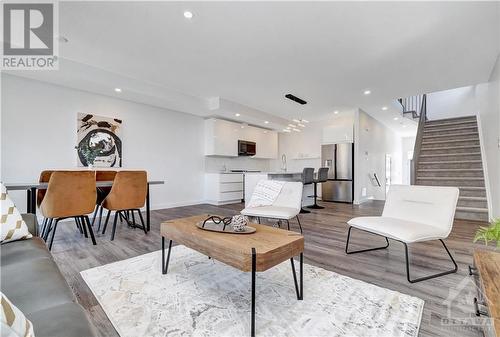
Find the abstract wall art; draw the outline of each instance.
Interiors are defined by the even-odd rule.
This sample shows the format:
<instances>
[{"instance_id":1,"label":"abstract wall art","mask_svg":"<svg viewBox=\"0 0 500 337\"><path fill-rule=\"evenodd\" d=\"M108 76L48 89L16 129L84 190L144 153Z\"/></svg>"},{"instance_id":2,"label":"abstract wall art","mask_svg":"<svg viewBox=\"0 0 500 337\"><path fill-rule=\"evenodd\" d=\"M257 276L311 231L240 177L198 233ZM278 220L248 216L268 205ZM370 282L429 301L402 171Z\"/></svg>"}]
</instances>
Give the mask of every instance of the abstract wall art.
<instances>
[{"instance_id":1,"label":"abstract wall art","mask_svg":"<svg viewBox=\"0 0 500 337\"><path fill-rule=\"evenodd\" d=\"M78 113L77 120L77 147L76 145L78 166L91 167L122 167L122 147L121 134L122 120L94 115L86 113Z\"/></svg>"}]
</instances>

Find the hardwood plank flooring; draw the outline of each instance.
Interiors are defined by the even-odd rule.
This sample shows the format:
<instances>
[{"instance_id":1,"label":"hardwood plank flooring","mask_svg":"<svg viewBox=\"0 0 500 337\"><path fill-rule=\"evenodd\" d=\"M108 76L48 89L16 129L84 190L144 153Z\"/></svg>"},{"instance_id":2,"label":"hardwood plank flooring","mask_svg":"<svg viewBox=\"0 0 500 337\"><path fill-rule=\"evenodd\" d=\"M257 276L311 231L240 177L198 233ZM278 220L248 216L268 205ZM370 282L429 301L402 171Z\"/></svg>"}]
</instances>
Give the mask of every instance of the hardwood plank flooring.
<instances>
[{"instance_id":1,"label":"hardwood plank flooring","mask_svg":"<svg viewBox=\"0 0 500 337\"><path fill-rule=\"evenodd\" d=\"M471 243L475 230L485 223L456 220L451 234L446 242L459 266L458 273L414 284L408 283L406 279L404 249L401 243L391 240L389 249L350 255L346 255L344 251L347 234L347 221L355 216L381 215L383 203L375 201L360 206L332 203L322 203L326 208L322 210L314 210L309 214L300 214L305 237L305 246L304 259L307 263L380 286L422 298L425 302L419 336L482 336L481 332L472 327L467 328L459 327L454 328L441 324L441 318L447 318L449 311L454 318L474 317L473 299L476 295L476 289L468 275L468 265L472 264L473 249L481 245ZM152 211L151 217L151 231L147 236L139 229L128 228L125 223L118 226L115 239L111 243L109 226L106 235L96 234L98 245L94 246L77 231L74 223L68 222L60 223L52 252L55 259L81 305L87 309L101 336L119 336L80 275L80 271L129 258L161 249L160 223L166 220L206 213L228 216L238 213L242 208L242 204L215 206L205 204L199 205ZM437 242L421 243L411 246L412 276L416 277L451 268L451 263L441 245ZM385 239L352 229L352 248L367 248L385 244ZM449 295L457 294L448 309L446 301ZM291 222L292 230L298 230L296 223Z\"/></svg>"}]
</instances>

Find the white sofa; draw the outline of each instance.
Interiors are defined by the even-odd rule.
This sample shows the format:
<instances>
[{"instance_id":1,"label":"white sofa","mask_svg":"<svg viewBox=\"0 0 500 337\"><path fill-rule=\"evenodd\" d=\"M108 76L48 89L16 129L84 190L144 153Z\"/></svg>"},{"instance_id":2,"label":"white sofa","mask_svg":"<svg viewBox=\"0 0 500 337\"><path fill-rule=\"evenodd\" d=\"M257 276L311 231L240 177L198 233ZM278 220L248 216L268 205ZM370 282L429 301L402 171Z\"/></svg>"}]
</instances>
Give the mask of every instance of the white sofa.
<instances>
[{"instance_id":1,"label":"white sofa","mask_svg":"<svg viewBox=\"0 0 500 337\"><path fill-rule=\"evenodd\" d=\"M349 254L364 252L387 248L389 244L388 238L404 243L405 248L407 278L410 284L456 272L458 268L456 263L443 240L447 238L452 229L454 216L459 194L458 188L454 187L392 185L388 193L382 216L374 217L358 217L348 221L349 228L345 251ZM411 279L410 274L408 244L439 239L454 264L454 269L436 274L415 279ZM387 243L385 246L354 251L349 251L349 242L352 228L354 228L385 237Z\"/></svg>"}]
</instances>

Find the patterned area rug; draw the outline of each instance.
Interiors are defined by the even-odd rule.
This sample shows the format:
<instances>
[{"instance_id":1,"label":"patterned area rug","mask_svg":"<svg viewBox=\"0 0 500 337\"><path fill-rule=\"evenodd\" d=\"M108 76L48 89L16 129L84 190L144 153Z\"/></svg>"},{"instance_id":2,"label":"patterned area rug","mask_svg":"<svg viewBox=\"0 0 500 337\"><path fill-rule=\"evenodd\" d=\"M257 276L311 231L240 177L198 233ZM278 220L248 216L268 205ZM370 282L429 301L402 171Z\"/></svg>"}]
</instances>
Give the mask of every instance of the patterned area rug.
<instances>
[{"instance_id":1,"label":"patterned area rug","mask_svg":"<svg viewBox=\"0 0 500 337\"><path fill-rule=\"evenodd\" d=\"M161 275L161 251L151 253L84 271L81 274L121 337L159 336L250 336L251 273L245 273L216 261L183 246L175 246L172 250L168 275ZM263 273L257 273L256 284L256 331L258 336L417 336L424 304L421 299L370 284L310 265L304 264L304 301L297 301L290 262L287 261Z\"/></svg>"}]
</instances>

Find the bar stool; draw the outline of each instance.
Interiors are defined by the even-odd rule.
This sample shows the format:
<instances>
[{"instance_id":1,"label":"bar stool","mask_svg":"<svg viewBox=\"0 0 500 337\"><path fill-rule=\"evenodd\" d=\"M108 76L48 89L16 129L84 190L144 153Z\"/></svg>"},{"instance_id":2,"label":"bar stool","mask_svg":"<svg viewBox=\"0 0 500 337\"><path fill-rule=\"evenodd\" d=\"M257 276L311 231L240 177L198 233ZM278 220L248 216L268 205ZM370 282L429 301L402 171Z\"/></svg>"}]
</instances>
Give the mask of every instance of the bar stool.
<instances>
[{"instance_id":1,"label":"bar stool","mask_svg":"<svg viewBox=\"0 0 500 337\"><path fill-rule=\"evenodd\" d=\"M327 167L322 167L324 168L319 168L317 176L313 181L314 185L314 205L308 206L308 208L315 209L324 209L324 207L318 205L317 202L317 184L320 183L326 182L328 179L328 174L329 168Z\"/></svg>"},{"instance_id":2,"label":"bar stool","mask_svg":"<svg viewBox=\"0 0 500 337\"><path fill-rule=\"evenodd\" d=\"M108 210L102 234L105 234L110 215L112 211L115 211L114 221L112 230L111 241L113 241L115 236L117 221L120 215L127 219L127 223L129 224L127 213L131 211L132 223L132 227L141 227L146 235L148 233L140 210L145 204L147 192L147 175L146 171L120 171L117 172L110 192L101 204L102 207ZM142 226L137 226L135 221L134 210L138 213Z\"/></svg>"},{"instance_id":3,"label":"bar stool","mask_svg":"<svg viewBox=\"0 0 500 337\"><path fill-rule=\"evenodd\" d=\"M96 206L92 222L92 226L94 226L95 220L99 211L99 223L97 231L99 232L101 227L103 209L101 205L104 200L111 191L111 186L107 187L97 187L97 195ZM100 170L95 172L96 174L96 182L109 181L114 181L117 171L109 170Z\"/></svg>"},{"instance_id":4,"label":"bar stool","mask_svg":"<svg viewBox=\"0 0 500 337\"><path fill-rule=\"evenodd\" d=\"M314 181L314 168L305 168L303 169L302 178L302 182L304 186L312 184ZM310 213L310 211L305 209L302 206L300 212L301 213Z\"/></svg>"},{"instance_id":5,"label":"bar stool","mask_svg":"<svg viewBox=\"0 0 500 337\"><path fill-rule=\"evenodd\" d=\"M87 227L90 234L93 245L97 244L87 215L94 210L96 197L95 174L91 171L55 171L51 174L46 193L40 205L40 209L44 217L48 219L47 227L43 236L46 241L50 232L52 233L49 245L49 250L51 250L59 221L64 219L71 218L79 221L87 238Z\"/></svg>"}]
</instances>

